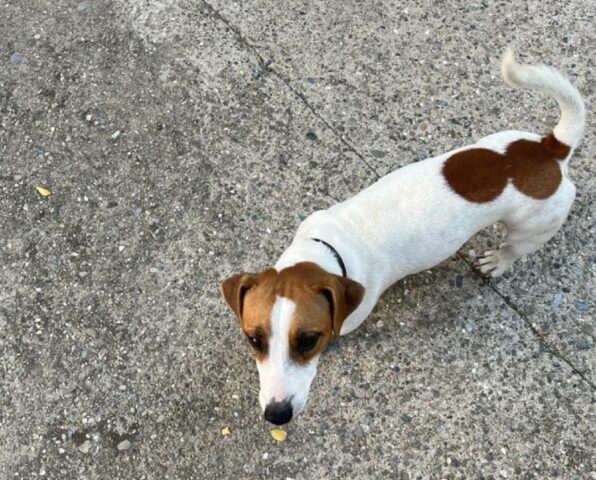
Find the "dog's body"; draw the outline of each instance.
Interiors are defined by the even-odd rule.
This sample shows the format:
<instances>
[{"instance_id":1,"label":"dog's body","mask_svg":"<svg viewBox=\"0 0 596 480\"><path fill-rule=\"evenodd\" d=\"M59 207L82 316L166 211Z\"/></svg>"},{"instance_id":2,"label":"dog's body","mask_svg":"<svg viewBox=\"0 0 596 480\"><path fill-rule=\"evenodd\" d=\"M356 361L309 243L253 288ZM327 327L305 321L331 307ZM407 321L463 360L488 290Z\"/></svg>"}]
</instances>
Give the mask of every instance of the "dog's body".
<instances>
[{"instance_id":1,"label":"dog's body","mask_svg":"<svg viewBox=\"0 0 596 480\"><path fill-rule=\"evenodd\" d=\"M556 71L547 67L518 65L509 51L504 58L502 68L504 78L509 84L543 91L556 99L561 109L561 119L554 131L545 137L526 132L506 131L485 137L475 144L406 166L386 176L354 197L323 211L315 212L302 223L293 242L280 258L274 268L257 275L233 277L223 284L224 295L243 322L243 328L253 342L251 332L268 341L266 355L258 361L261 383L261 403L270 422L283 423L304 407L320 352L335 334L346 334L358 327L371 312L382 293L397 280L435 265L451 256L477 231L502 220L508 229L506 243L499 250L487 252L479 262L481 271L496 276L501 274L518 258L536 250L556 233L565 220L575 196L575 187L567 177L567 163L581 136L585 114L582 100L576 89ZM292 345L296 338L317 338L312 356L294 352ZM328 306L309 311L320 300L326 301Z\"/></svg>"},{"instance_id":2,"label":"dog's body","mask_svg":"<svg viewBox=\"0 0 596 480\"><path fill-rule=\"evenodd\" d=\"M365 286L365 294L361 304L343 323L341 334L347 334L359 326L367 317L384 291L401 278L432 267L453 255L476 232L499 221L505 222L510 233L515 230L535 239L531 244L521 246L520 256L538 248L556 232L567 216L575 195L575 186L565 176L556 193L544 200L534 200L520 192L510 183L496 200L485 203L472 203L452 190L443 175L443 166L457 152L482 148L503 152L512 143L520 139L541 142L540 136L525 132L507 131L484 138L474 145L406 166L384 177L375 184L346 201L325 210L314 213L302 223L292 244L282 255L275 267L278 271L302 261L311 261L336 274L340 274L335 258L329 248L322 244L313 244L312 238L322 239L334 247L343 259L350 278ZM495 276L501 273L516 259L512 258L495 266Z\"/></svg>"}]
</instances>

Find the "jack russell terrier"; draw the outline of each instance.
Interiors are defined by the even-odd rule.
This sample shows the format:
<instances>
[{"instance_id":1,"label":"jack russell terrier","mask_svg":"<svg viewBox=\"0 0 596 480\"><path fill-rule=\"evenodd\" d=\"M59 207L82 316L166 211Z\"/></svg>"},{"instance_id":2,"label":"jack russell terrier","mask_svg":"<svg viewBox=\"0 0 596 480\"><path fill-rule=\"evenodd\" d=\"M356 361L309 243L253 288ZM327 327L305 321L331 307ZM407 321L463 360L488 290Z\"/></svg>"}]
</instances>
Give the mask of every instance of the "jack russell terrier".
<instances>
[{"instance_id":1,"label":"jack russell terrier","mask_svg":"<svg viewBox=\"0 0 596 480\"><path fill-rule=\"evenodd\" d=\"M543 65L532 66L517 63L510 48L503 57L501 71L505 81L512 86L540 91L557 100L561 113L560 120L552 132L542 137L534 133L509 130L488 136L471 145L406 166L387 175L354 197L325 210L315 212L302 222L293 241L274 266L259 273L242 273L226 279L221 286L223 297L238 317L256 359L260 380L260 403L266 419L275 424L284 424L304 409L320 355L333 338L353 331L367 318L383 292L401 278L432 267L451 256L476 232L499 221L507 226L506 242L497 250L487 251L478 261L479 270L493 277L499 276L521 257L537 250L556 233L565 221L575 196L575 187L568 177L568 161L582 134L585 121L585 108L579 92L560 72Z\"/></svg>"}]
</instances>

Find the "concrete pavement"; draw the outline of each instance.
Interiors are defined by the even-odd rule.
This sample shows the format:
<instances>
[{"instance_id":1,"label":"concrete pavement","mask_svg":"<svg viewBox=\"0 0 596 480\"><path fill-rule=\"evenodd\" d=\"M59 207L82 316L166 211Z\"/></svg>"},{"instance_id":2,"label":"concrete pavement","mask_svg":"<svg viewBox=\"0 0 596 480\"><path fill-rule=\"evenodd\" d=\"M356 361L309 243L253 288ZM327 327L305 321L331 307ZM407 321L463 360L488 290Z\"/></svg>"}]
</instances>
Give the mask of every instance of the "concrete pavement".
<instances>
[{"instance_id":1,"label":"concrete pavement","mask_svg":"<svg viewBox=\"0 0 596 480\"><path fill-rule=\"evenodd\" d=\"M500 280L487 282L472 269L473 254L501 241L499 227L479 234L443 265L403 280L388 292L362 328L340 340L323 356L306 411L288 426L288 440L277 445L258 409L258 377L237 323L219 297L218 282L233 271L263 269L278 256L305 215L352 195L388 171L509 126L542 132L556 124L555 103L536 95L511 91L498 77L499 57L507 44L517 42L523 60L551 62L571 76L591 106L595 99L594 10L589 2L403 2L386 1L310 2L165 0L95 1L10 0L0 8L0 432L0 478L104 479L325 478L471 479L476 478L596 478L595 213L594 128L590 125L570 167L579 193L567 224L544 249L518 264ZM53 192L45 199L35 191L38 185Z\"/></svg>"}]
</instances>

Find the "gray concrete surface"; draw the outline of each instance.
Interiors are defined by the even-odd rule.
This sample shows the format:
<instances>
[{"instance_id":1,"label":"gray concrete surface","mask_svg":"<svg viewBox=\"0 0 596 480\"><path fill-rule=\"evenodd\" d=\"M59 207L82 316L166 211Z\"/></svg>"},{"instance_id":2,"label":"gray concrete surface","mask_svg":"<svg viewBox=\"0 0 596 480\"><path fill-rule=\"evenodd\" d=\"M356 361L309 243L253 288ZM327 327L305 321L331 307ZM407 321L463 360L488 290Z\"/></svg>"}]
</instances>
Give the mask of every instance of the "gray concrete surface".
<instances>
[{"instance_id":1,"label":"gray concrete surface","mask_svg":"<svg viewBox=\"0 0 596 480\"><path fill-rule=\"evenodd\" d=\"M394 2L389 0L333 2L154 0L88 1L8 0L0 12L0 479L393 478L403 479L596 478L595 216L594 128L590 125L571 166L579 194L566 227L543 250L519 264L501 280L486 282L475 273L469 253L500 242L499 227L476 236L452 260L405 280L387 292L369 320L357 332L339 340L324 357L305 413L289 426L287 442L275 444L257 406L257 374L236 322L219 298L218 281L234 271L259 269L275 261L305 214L353 194L389 170L508 127L546 131L557 119L555 104L535 95L510 91L498 78L498 59L506 44L516 41L525 60L550 62L570 73L591 105L595 99L594 12L592 2ZM34 188L48 187L53 195L42 199Z\"/></svg>"}]
</instances>

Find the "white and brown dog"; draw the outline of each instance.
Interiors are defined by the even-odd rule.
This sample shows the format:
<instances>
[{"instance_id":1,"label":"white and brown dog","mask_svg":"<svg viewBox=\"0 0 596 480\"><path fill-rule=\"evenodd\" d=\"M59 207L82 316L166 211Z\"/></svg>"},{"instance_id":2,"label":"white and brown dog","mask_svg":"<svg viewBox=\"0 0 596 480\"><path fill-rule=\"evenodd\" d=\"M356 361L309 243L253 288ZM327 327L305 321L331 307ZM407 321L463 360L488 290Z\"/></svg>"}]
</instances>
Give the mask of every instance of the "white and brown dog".
<instances>
[{"instance_id":1,"label":"white and brown dog","mask_svg":"<svg viewBox=\"0 0 596 480\"><path fill-rule=\"evenodd\" d=\"M584 103L576 88L559 72L546 66L519 65L510 49L504 56L501 69L505 81L513 86L538 90L554 98L560 107L561 117L553 131L544 137L523 131L505 131L485 137L475 144L406 166L384 177L354 197L323 211L316 211L301 224L293 241L274 266L259 273L241 273L225 280L222 285L223 296L238 317L256 358L260 379L260 401L266 419L275 424L284 424L304 409L320 354L334 337L351 332L365 320L385 290L403 277L432 267L452 255L476 232L499 221L507 225L506 242L497 250L486 252L479 262L479 270L494 277L502 274L517 259L536 250L554 235L565 221L575 196L575 188L567 175L568 161L582 134L585 121Z\"/></svg>"}]
</instances>

